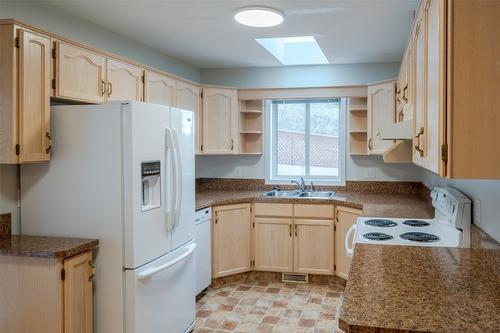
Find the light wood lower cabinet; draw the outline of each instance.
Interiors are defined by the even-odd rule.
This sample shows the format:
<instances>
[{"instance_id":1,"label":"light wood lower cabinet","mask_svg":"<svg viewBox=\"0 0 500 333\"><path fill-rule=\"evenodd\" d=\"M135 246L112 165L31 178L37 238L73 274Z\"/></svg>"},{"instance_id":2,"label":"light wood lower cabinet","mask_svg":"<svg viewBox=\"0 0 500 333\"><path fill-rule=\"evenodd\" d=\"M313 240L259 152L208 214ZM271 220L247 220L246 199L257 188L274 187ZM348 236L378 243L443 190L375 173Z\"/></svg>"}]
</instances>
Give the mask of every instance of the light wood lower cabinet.
<instances>
[{"instance_id":1,"label":"light wood lower cabinet","mask_svg":"<svg viewBox=\"0 0 500 333\"><path fill-rule=\"evenodd\" d=\"M92 103L104 103L106 99L107 82L106 79L106 58L103 56L85 49L60 41L56 41L56 60L55 97L60 98Z\"/></svg>"},{"instance_id":2,"label":"light wood lower cabinet","mask_svg":"<svg viewBox=\"0 0 500 333\"><path fill-rule=\"evenodd\" d=\"M240 204L236 205L231 205L214 207L214 213L212 233L212 263L213 261L212 274L213 277L219 277L249 271L251 270L251 231L252 227L251 222L250 204Z\"/></svg>"},{"instance_id":3,"label":"light wood lower cabinet","mask_svg":"<svg viewBox=\"0 0 500 333\"><path fill-rule=\"evenodd\" d=\"M14 256L0 256L0 287L0 303L2 307L0 318L2 333L92 333L92 279L93 269L91 265L92 255L90 251L64 260L51 258L41 258Z\"/></svg>"},{"instance_id":4,"label":"light wood lower cabinet","mask_svg":"<svg viewBox=\"0 0 500 333\"><path fill-rule=\"evenodd\" d=\"M293 219L279 218L255 218L254 231L254 250L255 270L263 271L284 272L291 272L293 268Z\"/></svg>"},{"instance_id":5,"label":"light wood lower cabinet","mask_svg":"<svg viewBox=\"0 0 500 333\"><path fill-rule=\"evenodd\" d=\"M294 243L294 272L300 273L321 274L329 275L334 273L334 229L333 220L318 220L296 219L294 229L295 236Z\"/></svg>"},{"instance_id":6,"label":"light wood lower cabinet","mask_svg":"<svg viewBox=\"0 0 500 333\"><path fill-rule=\"evenodd\" d=\"M127 100L143 101L144 85L144 69L125 63L116 60L108 59L107 62L107 100L116 100L120 101Z\"/></svg>"},{"instance_id":7,"label":"light wood lower cabinet","mask_svg":"<svg viewBox=\"0 0 500 333\"><path fill-rule=\"evenodd\" d=\"M362 211L360 210L347 207L337 206L336 208L335 231L335 275L345 279L347 279L351 263L351 257L348 256L345 249L345 239L348 229L354 224L356 224L357 218L361 215ZM352 244L352 236L349 240L349 244Z\"/></svg>"},{"instance_id":8,"label":"light wood lower cabinet","mask_svg":"<svg viewBox=\"0 0 500 333\"><path fill-rule=\"evenodd\" d=\"M23 163L49 161L50 157L50 96L51 72L50 68L51 48L49 37L13 26L0 26L0 71L2 75L0 86L0 163Z\"/></svg>"}]
</instances>

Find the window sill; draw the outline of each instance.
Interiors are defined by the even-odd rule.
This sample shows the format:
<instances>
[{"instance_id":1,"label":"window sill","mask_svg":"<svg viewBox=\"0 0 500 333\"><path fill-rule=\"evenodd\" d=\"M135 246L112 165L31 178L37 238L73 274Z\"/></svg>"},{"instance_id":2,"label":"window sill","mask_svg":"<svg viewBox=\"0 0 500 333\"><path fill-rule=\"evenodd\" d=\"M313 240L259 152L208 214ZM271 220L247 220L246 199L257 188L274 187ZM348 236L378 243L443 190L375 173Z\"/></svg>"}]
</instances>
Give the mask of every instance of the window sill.
<instances>
[{"instance_id":1,"label":"window sill","mask_svg":"<svg viewBox=\"0 0 500 333\"><path fill-rule=\"evenodd\" d=\"M309 185L311 181L316 185L323 186L345 186L346 184L345 180L343 181L339 180L337 181L333 181L314 179L304 179L307 185ZM297 181L301 179L299 178L291 178L289 179L266 179L265 182L266 185L293 185L291 180Z\"/></svg>"}]
</instances>

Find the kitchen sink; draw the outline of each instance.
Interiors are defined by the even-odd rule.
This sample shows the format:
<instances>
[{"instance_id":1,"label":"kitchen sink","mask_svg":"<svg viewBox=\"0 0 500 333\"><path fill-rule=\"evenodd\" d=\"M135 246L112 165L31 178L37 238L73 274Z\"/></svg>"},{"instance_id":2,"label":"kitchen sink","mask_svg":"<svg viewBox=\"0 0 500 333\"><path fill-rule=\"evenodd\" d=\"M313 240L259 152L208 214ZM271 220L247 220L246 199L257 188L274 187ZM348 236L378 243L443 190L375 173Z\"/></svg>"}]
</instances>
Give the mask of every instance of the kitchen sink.
<instances>
[{"instance_id":1,"label":"kitchen sink","mask_svg":"<svg viewBox=\"0 0 500 333\"><path fill-rule=\"evenodd\" d=\"M295 198L299 198L322 199L328 199L334 196L336 192L332 192L314 191L310 192L306 191L307 192L289 191L271 191L263 194L263 196L268 197L274 197Z\"/></svg>"},{"instance_id":2,"label":"kitchen sink","mask_svg":"<svg viewBox=\"0 0 500 333\"><path fill-rule=\"evenodd\" d=\"M336 192L332 192L314 191L312 192L301 192L298 196L298 197L315 199L315 198L320 199L328 199L334 196Z\"/></svg>"},{"instance_id":3,"label":"kitchen sink","mask_svg":"<svg viewBox=\"0 0 500 333\"><path fill-rule=\"evenodd\" d=\"M301 192L293 191L271 191L263 194L263 196L268 197L282 197L289 198L298 197L300 193Z\"/></svg>"}]
</instances>

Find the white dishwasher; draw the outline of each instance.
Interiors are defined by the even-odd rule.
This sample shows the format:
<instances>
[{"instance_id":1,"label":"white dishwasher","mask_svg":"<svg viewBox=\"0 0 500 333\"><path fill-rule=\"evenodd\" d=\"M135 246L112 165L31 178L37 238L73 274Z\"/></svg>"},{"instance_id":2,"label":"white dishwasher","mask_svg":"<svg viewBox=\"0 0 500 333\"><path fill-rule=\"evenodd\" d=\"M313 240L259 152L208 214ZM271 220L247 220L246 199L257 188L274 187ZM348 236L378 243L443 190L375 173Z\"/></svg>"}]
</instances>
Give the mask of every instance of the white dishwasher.
<instances>
[{"instance_id":1,"label":"white dishwasher","mask_svg":"<svg viewBox=\"0 0 500 333\"><path fill-rule=\"evenodd\" d=\"M202 209L195 211L195 240L197 247L195 254L196 278L196 294L198 294L208 287L211 283L211 223L212 211L211 207Z\"/></svg>"}]
</instances>

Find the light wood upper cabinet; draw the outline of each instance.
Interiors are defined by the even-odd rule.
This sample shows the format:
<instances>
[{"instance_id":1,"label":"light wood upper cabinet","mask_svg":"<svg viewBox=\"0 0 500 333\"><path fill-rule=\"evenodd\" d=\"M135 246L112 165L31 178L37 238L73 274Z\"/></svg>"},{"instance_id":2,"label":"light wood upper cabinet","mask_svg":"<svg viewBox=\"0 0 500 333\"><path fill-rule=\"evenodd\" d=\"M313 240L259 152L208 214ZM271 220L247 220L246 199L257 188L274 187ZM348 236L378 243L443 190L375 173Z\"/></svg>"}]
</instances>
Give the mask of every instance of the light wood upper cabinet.
<instances>
[{"instance_id":1,"label":"light wood upper cabinet","mask_svg":"<svg viewBox=\"0 0 500 333\"><path fill-rule=\"evenodd\" d=\"M212 234L212 264L213 262L212 273L213 277L219 277L249 271L251 268L251 225L250 204L241 204L237 205L231 205L214 207L214 214Z\"/></svg>"},{"instance_id":2,"label":"light wood upper cabinet","mask_svg":"<svg viewBox=\"0 0 500 333\"><path fill-rule=\"evenodd\" d=\"M2 269L0 275L0 286L8 286L8 288L2 288L1 300L10 306L2 306L2 332L23 333L93 333L92 292L92 277L95 271L91 265L92 255L91 250L80 254L66 259L54 258L41 258L18 256L0 256L0 265Z\"/></svg>"},{"instance_id":3,"label":"light wood upper cabinet","mask_svg":"<svg viewBox=\"0 0 500 333\"><path fill-rule=\"evenodd\" d=\"M289 272L293 271L293 220L280 218L255 218L254 237L255 265L255 269L260 271Z\"/></svg>"},{"instance_id":4,"label":"light wood upper cabinet","mask_svg":"<svg viewBox=\"0 0 500 333\"><path fill-rule=\"evenodd\" d=\"M210 88L203 88L202 125L202 154L232 154L238 151L236 138L237 128L237 116L238 110L237 91L234 89Z\"/></svg>"},{"instance_id":5,"label":"light wood upper cabinet","mask_svg":"<svg viewBox=\"0 0 500 333\"><path fill-rule=\"evenodd\" d=\"M187 83L183 81L178 81L176 87L175 106L182 109L193 111L195 114L195 129L196 151L197 155L201 153L202 137L202 116L201 103L200 88L196 85Z\"/></svg>"},{"instance_id":6,"label":"light wood upper cabinet","mask_svg":"<svg viewBox=\"0 0 500 333\"><path fill-rule=\"evenodd\" d=\"M0 82L0 163L12 164L48 161L50 157L50 96L51 72L50 68L51 52L50 37L23 29L13 25L0 25L0 71L2 75Z\"/></svg>"},{"instance_id":7,"label":"light wood upper cabinet","mask_svg":"<svg viewBox=\"0 0 500 333\"><path fill-rule=\"evenodd\" d=\"M147 70L146 73L146 77L145 81L146 87L146 95L145 100L146 102L170 106L175 106L176 88L176 80L166 75L156 72Z\"/></svg>"},{"instance_id":8,"label":"light wood upper cabinet","mask_svg":"<svg viewBox=\"0 0 500 333\"><path fill-rule=\"evenodd\" d=\"M425 26L422 13L417 18L413 39L414 59L414 91L415 97L413 121L414 125L414 137L413 144L414 148L413 153L413 162L417 164L422 165L425 149L425 114L426 104L424 99L425 87L425 63L426 59L425 44Z\"/></svg>"},{"instance_id":9,"label":"light wood upper cabinet","mask_svg":"<svg viewBox=\"0 0 500 333\"><path fill-rule=\"evenodd\" d=\"M91 103L103 103L106 99L106 59L105 57L85 49L60 41L56 41L56 66L55 97Z\"/></svg>"},{"instance_id":10,"label":"light wood upper cabinet","mask_svg":"<svg viewBox=\"0 0 500 333\"><path fill-rule=\"evenodd\" d=\"M130 100L141 101L143 100L144 86L144 69L125 63L116 60L108 59L107 62L107 100Z\"/></svg>"},{"instance_id":11,"label":"light wood upper cabinet","mask_svg":"<svg viewBox=\"0 0 500 333\"><path fill-rule=\"evenodd\" d=\"M90 264L92 260L92 253L89 251L63 261L64 263L65 276L64 291L64 312L65 316L64 325L64 333L92 333L93 329L92 302L92 282L93 270Z\"/></svg>"},{"instance_id":12,"label":"light wood upper cabinet","mask_svg":"<svg viewBox=\"0 0 500 333\"><path fill-rule=\"evenodd\" d=\"M347 279L351 263L351 257L348 256L345 250L345 239L348 229L357 222L357 218L362 214L361 210L341 206L337 206L336 209L335 238L335 275L345 279ZM352 236L349 240L349 244L352 244Z\"/></svg>"},{"instance_id":13,"label":"light wood upper cabinet","mask_svg":"<svg viewBox=\"0 0 500 333\"><path fill-rule=\"evenodd\" d=\"M391 81L368 86L368 138L368 154L381 155L394 143L390 140L382 140L380 136L380 130L383 125L389 123L393 123L395 120L395 82Z\"/></svg>"},{"instance_id":14,"label":"light wood upper cabinet","mask_svg":"<svg viewBox=\"0 0 500 333\"><path fill-rule=\"evenodd\" d=\"M50 39L45 36L22 30L19 30L20 45L19 52L19 143L20 147L19 152L19 163L49 161L50 157L51 144L50 139L50 85L51 77L50 68L51 50Z\"/></svg>"},{"instance_id":15,"label":"light wood upper cabinet","mask_svg":"<svg viewBox=\"0 0 500 333\"><path fill-rule=\"evenodd\" d=\"M294 230L294 272L300 273L321 274L329 275L334 273L334 227L333 220L295 219Z\"/></svg>"}]
</instances>

